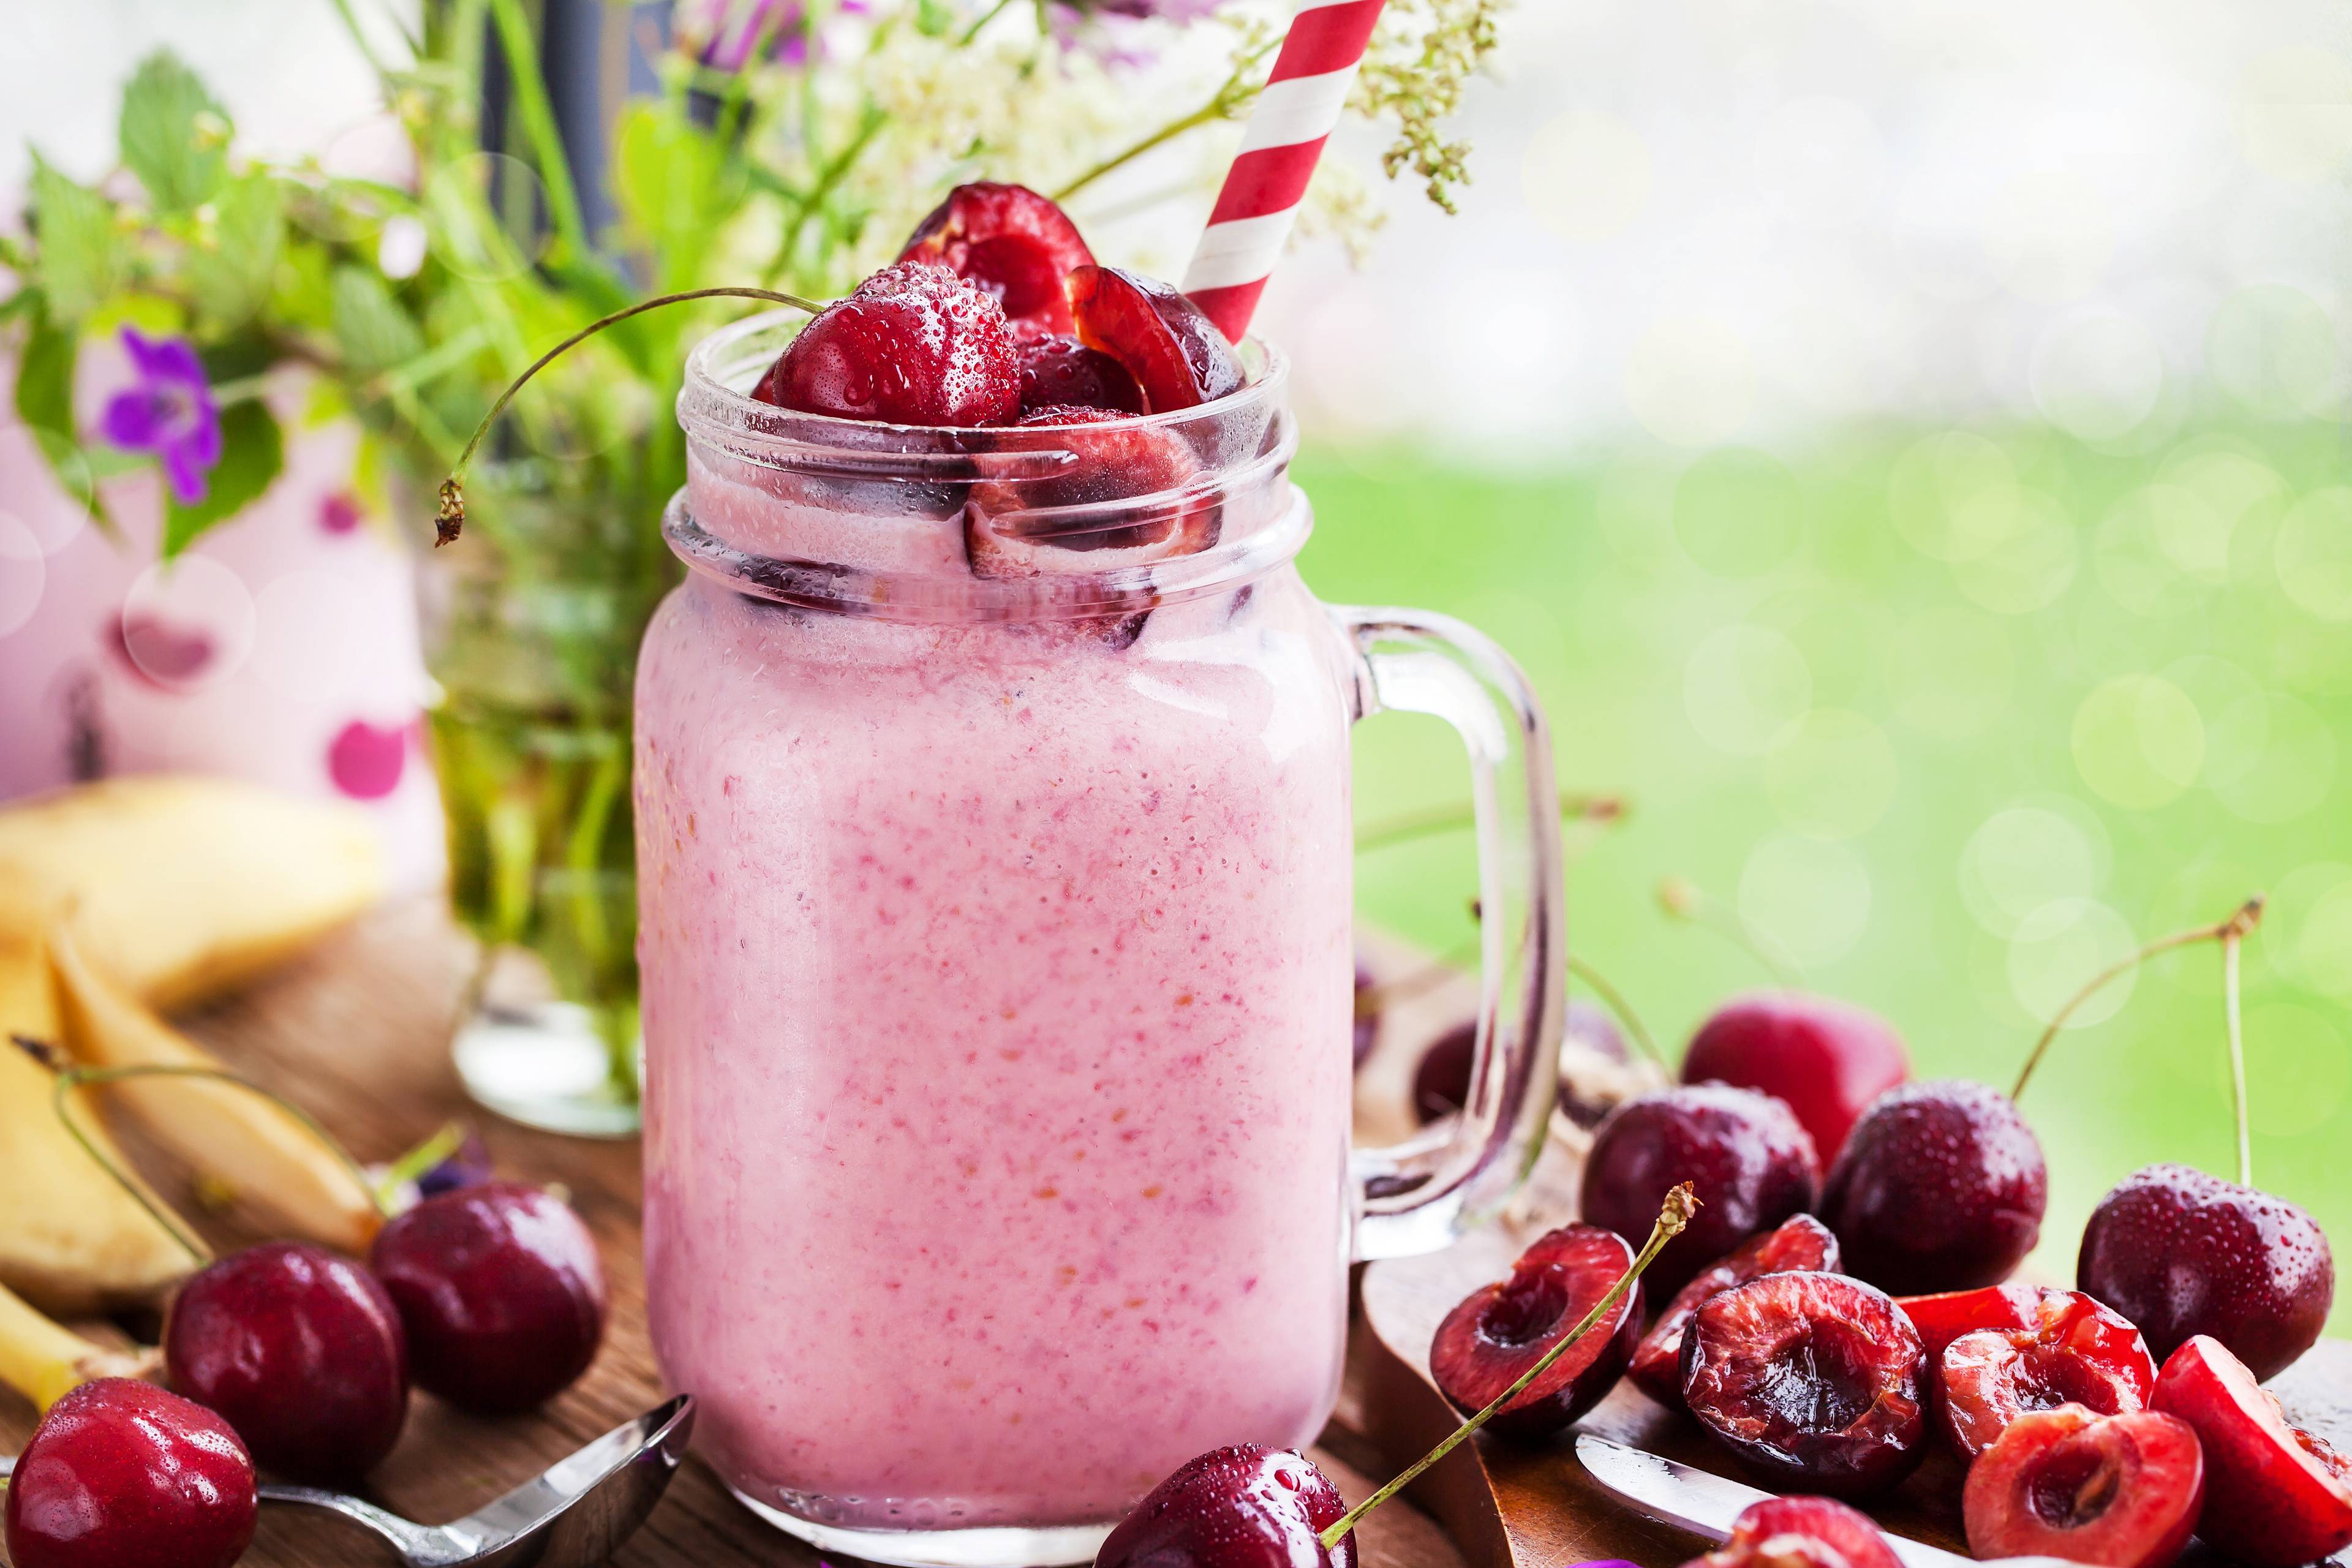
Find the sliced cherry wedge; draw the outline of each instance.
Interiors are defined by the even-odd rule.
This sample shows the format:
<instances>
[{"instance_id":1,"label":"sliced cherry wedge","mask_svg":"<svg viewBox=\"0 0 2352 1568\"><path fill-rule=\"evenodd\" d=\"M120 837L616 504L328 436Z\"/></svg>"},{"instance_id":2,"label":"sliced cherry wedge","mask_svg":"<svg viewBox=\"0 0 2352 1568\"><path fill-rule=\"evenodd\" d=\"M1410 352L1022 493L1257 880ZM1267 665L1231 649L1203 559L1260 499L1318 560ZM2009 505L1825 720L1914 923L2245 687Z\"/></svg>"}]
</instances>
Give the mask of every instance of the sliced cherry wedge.
<instances>
[{"instance_id":1,"label":"sliced cherry wedge","mask_svg":"<svg viewBox=\"0 0 2352 1568\"><path fill-rule=\"evenodd\" d=\"M2121 1415L2147 1408L2155 1390L2157 1368L2137 1329L2123 1317L2080 1292L2051 1290L2041 1296L2032 1325L2015 1329L1979 1329L1961 1334L1945 1347L1936 1363L1938 1409L1948 1436L1963 1458L1975 1461L2021 1415L2073 1402L2103 1415Z\"/></svg>"},{"instance_id":2,"label":"sliced cherry wedge","mask_svg":"<svg viewBox=\"0 0 2352 1568\"><path fill-rule=\"evenodd\" d=\"M1985 1329L2013 1330L2031 1328L2038 1320L2039 1306L2047 1288L2021 1284L2004 1284L1960 1290L1896 1298L1897 1303L1919 1333L1931 1367L1937 1363L1946 1346L1965 1333Z\"/></svg>"},{"instance_id":3,"label":"sliced cherry wedge","mask_svg":"<svg viewBox=\"0 0 2352 1568\"><path fill-rule=\"evenodd\" d=\"M966 553L975 575L1007 580L1052 574L1092 574L1194 553L1216 542L1223 510L1215 496L1193 485L1201 467L1191 447L1171 431L1129 422L1102 409L1055 405L1024 416L1019 428L1035 435L998 438L980 464L1000 464L1003 477L974 482L965 511ZM1066 470L1045 477L1024 477L1017 454L1032 450L1045 454L1067 451L1076 459Z\"/></svg>"},{"instance_id":4,"label":"sliced cherry wedge","mask_svg":"<svg viewBox=\"0 0 2352 1568\"><path fill-rule=\"evenodd\" d=\"M2111 1568L2163 1568L2179 1555L2195 1526L2205 1483L2198 1436L2183 1420L2150 1411L2105 1416L2074 1405L2021 1415L1970 1469L1963 1493L1964 1527L1971 1552L1979 1558L2046 1556Z\"/></svg>"},{"instance_id":5,"label":"sliced cherry wedge","mask_svg":"<svg viewBox=\"0 0 2352 1568\"><path fill-rule=\"evenodd\" d=\"M1737 1517L1724 1546L1696 1562L1709 1568L1901 1568L1901 1563L1870 1518L1850 1506L1829 1498L1796 1495L1769 1499L1749 1506Z\"/></svg>"},{"instance_id":6,"label":"sliced cherry wedge","mask_svg":"<svg viewBox=\"0 0 2352 1568\"><path fill-rule=\"evenodd\" d=\"M1072 221L1051 199L1018 184L976 182L959 186L917 226L898 259L937 262L998 300L1012 324L1025 331L1065 334L1073 329L1064 282L1073 268L1093 264L1093 256ZM1053 398L1041 401L1092 401L1087 399Z\"/></svg>"},{"instance_id":7,"label":"sliced cherry wedge","mask_svg":"<svg viewBox=\"0 0 2352 1568\"><path fill-rule=\"evenodd\" d=\"M1139 416L1144 410L1142 392L1119 362L1066 334L1052 334L1024 338L1017 346L1021 380L1021 403L1024 415L1072 405Z\"/></svg>"},{"instance_id":8,"label":"sliced cherry wedge","mask_svg":"<svg viewBox=\"0 0 2352 1568\"><path fill-rule=\"evenodd\" d=\"M1685 1405L1736 1458L1778 1484L1844 1497L1871 1495L1896 1485L1916 1467L1925 1454L1924 1358L1917 1335L1890 1297L1857 1280L1828 1272L1772 1273L1713 1295L1692 1315L1684 1336L1682 1391Z\"/></svg>"},{"instance_id":9,"label":"sliced cherry wedge","mask_svg":"<svg viewBox=\"0 0 2352 1568\"><path fill-rule=\"evenodd\" d=\"M1640 1342L1628 1370L1636 1382L1654 1398L1670 1406L1681 1405L1681 1349L1688 1321L1704 1303L1720 1291L1768 1274L1792 1271L1836 1272L1840 1267L1838 1245L1828 1229L1810 1215L1799 1215L1738 1246L1732 1253L1700 1272L1672 1299Z\"/></svg>"},{"instance_id":10,"label":"sliced cherry wedge","mask_svg":"<svg viewBox=\"0 0 2352 1568\"><path fill-rule=\"evenodd\" d=\"M911 426L972 426L1003 423L1015 417L1020 405L1021 380L1013 331L998 301L933 262L898 262L868 277L848 298L832 302L799 331L751 393L755 399L797 412Z\"/></svg>"},{"instance_id":11,"label":"sliced cherry wedge","mask_svg":"<svg viewBox=\"0 0 2352 1568\"><path fill-rule=\"evenodd\" d=\"M1352 1530L1333 1547L1323 1549L1318 1535L1343 1517L1348 1507L1336 1488L1308 1458L1295 1451L1246 1444L1215 1449L1189 1461L1149 1493L1105 1540L1095 1560L1095 1568L1354 1568L1359 1557Z\"/></svg>"},{"instance_id":12,"label":"sliced cherry wedge","mask_svg":"<svg viewBox=\"0 0 2352 1568\"><path fill-rule=\"evenodd\" d=\"M1187 296L1167 284L1118 268L1085 265L1069 273L1066 288L1077 335L1086 345L1117 359L1140 387L1147 411L1155 414L1198 405L1232 394L1244 384L1244 371L1231 345Z\"/></svg>"},{"instance_id":13,"label":"sliced cherry wedge","mask_svg":"<svg viewBox=\"0 0 2352 1568\"><path fill-rule=\"evenodd\" d=\"M2164 1363L2153 1399L2154 1408L2189 1423L2203 1448L2206 1490L2198 1532L2208 1543L2256 1568L2290 1568L2321 1560L2352 1544L2352 1459L2288 1421L2276 1399L2258 1385L2251 1371L2213 1337L2197 1335L2179 1346Z\"/></svg>"},{"instance_id":14,"label":"sliced cherry wedge","mask_svg":"<svg viewBox=\"0 0 2352 1568\"><path fill-rule=\"evenodd\" d=\"M1509 1279L1477 1289L1451 1310L1435 1333L1431 1351L1431 1371L1442 1392L1464 1415L1474 1414L1501 1394L1583 1319L1629 1269L1635 1255L1622 1237L1597 1226L1573 1225L1549 1232L1519 1257ZM1640 1331L1640 1289L1637 1282L1581 1339L1494 1416L1489 1429L1525 1440L1541 1437L1564 1426L1598 1403L1622 1373Z\"/></svg>"}]
</instances>

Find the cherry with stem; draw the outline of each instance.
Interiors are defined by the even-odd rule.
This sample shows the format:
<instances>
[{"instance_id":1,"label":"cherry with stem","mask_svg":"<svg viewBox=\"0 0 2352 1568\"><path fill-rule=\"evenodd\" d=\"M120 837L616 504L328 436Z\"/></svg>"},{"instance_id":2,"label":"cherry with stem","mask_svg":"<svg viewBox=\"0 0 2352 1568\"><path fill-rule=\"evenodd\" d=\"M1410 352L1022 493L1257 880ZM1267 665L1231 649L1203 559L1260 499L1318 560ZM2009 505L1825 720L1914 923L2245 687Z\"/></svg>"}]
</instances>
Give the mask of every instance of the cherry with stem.
<instances>
[{"instance_id":1,"label":"cherry with stem","mask_svg":"<svg viewBox=\"0 0 2352 1568\"><path fill-rule=\"evenodd\" d=\"M439 487L436 527L436 548L453 542L460 536L465 518L463 475L481 442L513 397L541 370L581 342L610 327L639 314L673 304L714 298L740 298L784 305L815 315L824 307L800 297L766 289L743 286L718 286L672 293L643 300L605 315L577 331L544 353L504 389L475 428L451 471Z\"/></svg>"},{"instance_id":2,"label":"cherry with stem","mask_svg":"<svg viewBox=\"0 0 2352 1568\"><path fill-rule=\"evenodd\" d=\"M1486 1424L1606 1317L1669 1241L1684 1228L1699 1205L1690 1186L1685 1184L1670 1190L1647 1241L1616 1284L1591 1308L1575 1328L1530 1365L1521 1376L1420 1458L1318 1534L1326 1552L1337 1547L1364 1516L1402 1489Z\"/></svg>"}]
</instances>

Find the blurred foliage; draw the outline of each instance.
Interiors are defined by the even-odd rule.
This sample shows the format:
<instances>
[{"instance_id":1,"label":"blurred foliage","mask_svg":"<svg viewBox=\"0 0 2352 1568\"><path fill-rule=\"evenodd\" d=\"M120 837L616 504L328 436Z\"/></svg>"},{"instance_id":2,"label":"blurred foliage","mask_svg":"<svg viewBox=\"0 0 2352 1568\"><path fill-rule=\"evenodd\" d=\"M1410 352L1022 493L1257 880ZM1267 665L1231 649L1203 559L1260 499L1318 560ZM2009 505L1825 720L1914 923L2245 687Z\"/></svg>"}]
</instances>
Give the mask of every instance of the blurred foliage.
<instances>
[{"instance_id":1,"label":"blurred foliage","mask_svg":"<svg viewBox=\"0 0 2352 1568\"><path fill-rule=\"evenodd\" d=\"M2075 986L2138 940L2221 917L2252 890L2273 899L2244 962L2254 1178L2310 1208L2343 1247L2352 1238L2352 506L2336 426L2284 424L2209 428L2138 455L2103 454L2042 427L1852 435L1794 456L1727 448L1687 458L1656 452L1521 474L1377 451L1310 450L1298 471L1319 512L1304 570L1328 600L1412 603L1461 615L1493 633L1522 663L1548 702L1563 789L1623 793L1624 821L1581 844L1569 878L1570 945L1626 991L1663 1040L1683 1039L1722 998L1770 978L1728 942L1660 910L1659 880L1687 876L1794 959L1813 986L1874 1006L1903 1029L1923 1075L1969 1075L2007 1088L2043 1020ZM2235 1173L2217 948L2165 955L2081 1012L2023 1099L2052 1166L2052 1207L2033 1268L2070 1279L2083 1218L2108 1186L2140 1163L2174 1160ZM1470 844L1460 836L1364 854L1358 868L1362 914L1443 952L1469 930ZM1414 720L1384 717L1360 731L1357 816L1367 825L1461 798L1459 751Z\"/></svg>"}]
</instances>

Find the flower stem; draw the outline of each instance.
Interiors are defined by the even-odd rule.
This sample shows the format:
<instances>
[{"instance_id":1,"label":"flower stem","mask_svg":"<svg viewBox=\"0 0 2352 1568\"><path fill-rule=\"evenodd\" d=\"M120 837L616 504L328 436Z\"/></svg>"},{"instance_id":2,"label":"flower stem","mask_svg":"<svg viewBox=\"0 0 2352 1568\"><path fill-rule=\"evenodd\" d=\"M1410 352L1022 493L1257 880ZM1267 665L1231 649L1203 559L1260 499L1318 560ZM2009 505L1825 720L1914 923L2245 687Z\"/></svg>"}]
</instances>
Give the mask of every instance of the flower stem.
<instances>
[{"instance_id":1,"label":"flower stem","mask_svg":"<svg viewBox=\"0 0 2352 1568\"><path fill-rule=\"evenodd\" d=\"M1803 977L1791 961L1736 911L1716 900L1685 878L1671 877L1662 879L1656 894L1661 907L1669 914L1712 930L1752 957L1784 987L1796 990L1803 984Z\"/></svg>"},{"instance_id":2,"label":"flower stem","mask_svg":"<svg viewBox=\"0 0 2352 1568\"><path fill-rule=\"evenodd\" d=\"M71 1138L156 1224L200 1266L211 1260L211 1250L110 1156L100 1149L72 1114L72 1096L82 1070L70 1067L53 1045L19 1034L10 1037L15 1046L53 1074L52 1110Z\"/></svg>"},{"instance_id":3,"label":"flower stem","mask_svg":"<svg viewBox=\"0 0 2352 1568\"><path fill-rule=\"evenodd\" d=\"M1672 1079L1673 1070L1654 1039L1623 994L1601 974L1581 960L1571 954L1566 958L1566 971L1594 992L1626 1027L1642 1051Z\"/></svg>"},{"instance_id":4,"label":"flower stem","mask_svg":"<svg viewBox=\"0 0 2352 1568\"><path fill-rule=\"evenodd\" d=\"M2258 894L2249 899L2223 921L2153 939L2132 953L2103 969L2065 1002L2049 1022L2028 1056L2011 1093L2011 1100L2020 1099L2034 1071L2067 1019L2109 982L2159 953L2213 939L2224 942L2229 969L2234 973L2234 943L2255 927L2263 911L2265 898ZM2234 1052L2236 1024L2233 995L2231 1021Z\"/></svg>"},{"instance_id":5,"label":"flower stem","mask_svg":"<svg viewBox=\"0 0 2352 1568\"><path fill-rule=\"evenodd\" d=\"M1567 1336L1546 1351L1517 1380L1420 1458L1321 1532L1318 1539L1326 1552L1336 1547L1368 1513L1412 1482L1489 1421L1588 1333L1628 1291L1666 1243L1685 1227L1699 1205L1689 1184L1684 1183L1669 1192L1648 1240L1622 1277Z\"/></svg>"},{"instance_id":6,"label":"flower stem","mask_svg":"<svg viewBox=\"0 0 2352 1568\"><path fill-rule=\"evenodd\" d=\"M744 298L787 305L814 316L823 307L796 296L760 288L723 286L682 291L644 300L608 314L585 326L544 353L504 389L470 436L449 476L439 486L436 547L455 542L460 535L465 518L463 476L481 441L511 400L538 372L586 339L633 316L672 304L715 297Z\"/></svg>"}]
</instances>

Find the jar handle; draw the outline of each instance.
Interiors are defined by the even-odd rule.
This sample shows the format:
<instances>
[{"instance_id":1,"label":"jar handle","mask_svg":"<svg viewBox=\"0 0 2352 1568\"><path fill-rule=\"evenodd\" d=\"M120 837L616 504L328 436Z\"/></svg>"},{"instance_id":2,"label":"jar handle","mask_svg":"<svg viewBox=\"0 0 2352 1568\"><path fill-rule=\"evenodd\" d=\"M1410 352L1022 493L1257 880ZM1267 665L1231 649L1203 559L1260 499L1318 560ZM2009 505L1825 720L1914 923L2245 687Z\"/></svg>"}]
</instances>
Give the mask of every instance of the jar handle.
<instances>
[{"instance_id":1,"label":"jar handle","mask_svg":"<svg viewBox=\"0 0 2352 1568\"><path fill-rule=\"evenodd\" d=\"M1471 772L1478 867L1482 954L1475 1048L1466 1103L1458 1116L1402 1144L1353 1152L1352 1165L1360 1202L1353 1254L1358 1260L1415 1255L1444 1247L1463 1230L1495 1215L1526 1178L1540 1152L1556 1093L1564 1016L1563 864L1559 807L1547 721L1522 671L1492 639L1459 620L1432 613L1389 607L1336 607L1332 612L1353 647L1357 672L1356 719L1386 710L1430 714L1449 722L1465 745Z\"/></svg>"}]
</instances>

